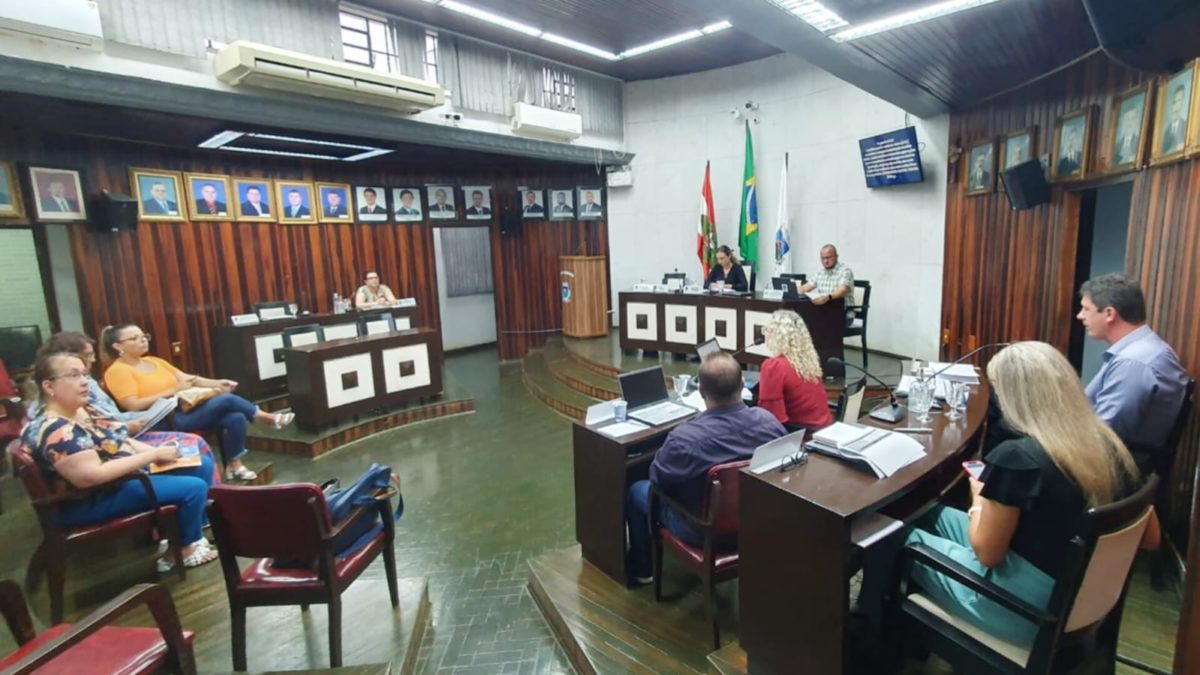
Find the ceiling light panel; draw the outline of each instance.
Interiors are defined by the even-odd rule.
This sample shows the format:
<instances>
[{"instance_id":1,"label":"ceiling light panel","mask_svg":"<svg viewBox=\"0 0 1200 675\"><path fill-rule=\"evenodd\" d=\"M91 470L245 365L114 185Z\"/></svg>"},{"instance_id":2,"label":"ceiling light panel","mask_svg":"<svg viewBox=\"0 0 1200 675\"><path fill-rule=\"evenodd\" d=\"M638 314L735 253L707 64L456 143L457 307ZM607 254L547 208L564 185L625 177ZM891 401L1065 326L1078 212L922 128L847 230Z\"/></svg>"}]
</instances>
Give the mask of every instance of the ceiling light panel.
<instances>
[{"instance_id":1,"label":"ceiling light panel","mask_svg":"<svg viewBox=\"0 0 1200 675\"><path fill-rule=\"evenodd\" d=\"M828 33L845 27L850 24L835 12L815 0L769 0L774 4L796 16L823 33Z\"/></svg>"},{"instance_id":2,"label":"ceiling light panel","mask_svg":"<svg viewBox=\"0 0 1200 675\"><path fill-rule=\"evenodd\" d=\"M534 37L542 36L542 30L480 8L453 0L441 0L437 5L456 12L490 23Z\"/></svg>"},{"instance_id":3,"label":"ceiling light panel","mask_svg":"<svg viewBox=\"0 0 1200 675\"><path fill-rule=\"evenodd\" d=\"M672 46L703 36L703 33L699 30L691 30L626 50L619 55L623 58L627 58Z\"/></svg>"},{"instance_id":4,"label":"ceiling light panel","mask_svg":"<svg viewBox=\"0 0 1200 675\"><path fill-rule=\"evenodd\" d=\"M977 7L994 3L999 0L947 0L862 24L839 31L830 36L834 41L845 42L946 16Z\"/></svg>"},{"instance_id":5,"label":"ceiling light panel","mask_svg":"<svg viewBox=\"0 0 1200 675\"><path fill-rule=\"evenodd\" d=\"M543 33L540 37L544 40L600 58L612 61L619 60L620 56L614 53L568 38L551 33Z\"/></svg>"},{"instance_id":6,"label":"ceiling light panel","mask_svg":"<svg viewBox=\"0 0 1200 675\"><path fill-rule=\"evenodd\" d=\"M699 30L706 35L721 31L732 27L732 24L728 21L722 21L705 26Z\"/></svg>"}]
</instances>

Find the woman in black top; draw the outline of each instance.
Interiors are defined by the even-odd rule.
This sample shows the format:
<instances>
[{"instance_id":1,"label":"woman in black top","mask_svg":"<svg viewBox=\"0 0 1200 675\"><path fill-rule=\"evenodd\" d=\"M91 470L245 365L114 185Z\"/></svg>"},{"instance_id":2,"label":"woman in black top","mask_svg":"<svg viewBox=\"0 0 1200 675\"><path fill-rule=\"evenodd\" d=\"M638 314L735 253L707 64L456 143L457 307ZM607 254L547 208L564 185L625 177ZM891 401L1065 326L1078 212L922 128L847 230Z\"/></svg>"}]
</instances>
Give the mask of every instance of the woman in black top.
<instances>
[{"instance_id":1,"label":"woman in black top","mask_svg":"<svg viewBox=\"0 0 1200 675\"><path fill-rule=\"evenodd\" d=\"M1140 486L1140 477L1131 456L1117 436L1097 417L1088 402L1076 373L1060 352L1043 342L1018 342L1001 351L989 364L988 375L1005 419L1020 437L1000 443L989 455L979 480L969 478L973 505L965 512L942 505L932 510L907 533L906 543L922 542L1037 607L1047 606L1069 540L1079 533L1085 510L1124 498ZM1030 645L1035 634L1035 626L961 585L919 564L911 572L925 594L941 607L986 630L990 634L1020 645ZM878 605L898 548L891 547L891 560L878 559L888 548L870 556L859 601L863 609L878 616ZM1159 527L1153 519L1143 544L1156 547Z\"/></svg>"},{"instance_id":2,"label":"woman in black top","mask_svg":"<svg viewBox=\"0 0 1200 675\"><path fill-rule=\"evenodd\" d=\"M742 267L736 262L731 249L724 245L717 248L717 265L711 269L705 285L710 288L715 282L724 282L727 287L739 292L747 291L749 285Z\"/></svg>"}]
</instances>

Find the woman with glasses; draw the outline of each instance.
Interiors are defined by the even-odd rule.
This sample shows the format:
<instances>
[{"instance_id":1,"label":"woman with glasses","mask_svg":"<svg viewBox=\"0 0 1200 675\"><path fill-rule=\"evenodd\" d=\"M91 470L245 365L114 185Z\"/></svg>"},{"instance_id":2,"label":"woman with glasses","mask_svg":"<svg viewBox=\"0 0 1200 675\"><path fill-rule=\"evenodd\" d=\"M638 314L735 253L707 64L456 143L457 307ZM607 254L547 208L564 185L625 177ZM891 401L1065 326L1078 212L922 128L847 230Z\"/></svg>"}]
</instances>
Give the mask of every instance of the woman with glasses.
<instances>
[{"instance_id":1,"label":"woman with glasses","mask_svg":"<svg viewBox=\"0 0 1200 675\"><path fill-rule=\"evenodd\" d=\"M143 411L149 409L158 399L175 395L184 390L195 387L220 389L220 393L188 411L178 410L174 415L174 427L181 431L217 430L221 433L226 480L253 481L258 475L243 465L242 458L246 452L247 423L253 421L281 428L295 420L292 413L271 414L263 411L251 402L233 393L238 382L206 378L181 371L165 360L149 355L150 335L133 323L105 327L100 336L103 361L107 367L104 374L104 384L120 406L127 411Z\"/></svg>"},{"instance_id":2,"label":"woman with glasses","mask_svg":"<svg viewBox=\"0 0 1200 675\"><path fill-rule=\"evenodd\" d=\"M355 293L355 308L360 310L378 307L387 307L393 305L396 301L395 295L387 285L381 284L379 276L377 272L372 271L367 273L364 285L360 286Z\"/></svg>"},{"instance_id":3,"label":"woman with glasses","mask_svg":"<svg viewBox=\"0 0 1200 675\"><path fill-rule=\"evenodd\" d=\"M130 437L126 425L98 414L89 404L88 371L83 361L73 354L53 354L42 351L35 364L34 375L43 412L26 427L22 440L44 473L82 489L106 484L155 464L168 464L180 457L180 447L173 442L154 447ZM217 557L217 552L203 537L202 528L208 488L213 479L214 467L212 457L202 455L200 466L181 467L149 476L158 503L177 506L180 536L186 544L182 550L185 567L193 567L210 562ZM150 499L141 482L130 480L96 493L89 499L64 501L60 506L60 518L63 525L82 525L101 522L150 509Z\"/></svg>"}]
</instances>

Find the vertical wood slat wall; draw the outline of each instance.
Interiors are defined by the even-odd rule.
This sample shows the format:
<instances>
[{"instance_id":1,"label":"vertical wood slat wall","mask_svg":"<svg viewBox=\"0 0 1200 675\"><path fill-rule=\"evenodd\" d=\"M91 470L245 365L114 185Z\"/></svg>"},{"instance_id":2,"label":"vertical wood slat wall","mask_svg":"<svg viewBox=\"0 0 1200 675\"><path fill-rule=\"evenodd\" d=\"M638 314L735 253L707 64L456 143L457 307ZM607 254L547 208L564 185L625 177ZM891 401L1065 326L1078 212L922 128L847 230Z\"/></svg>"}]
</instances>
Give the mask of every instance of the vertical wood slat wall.
<instances>
[{"instance_id":1,"label":"vertical wood slat wall","mask_svg":"<svg viewBox=\"0 0 1200 675\"><path fill-rule=\"evenodd\" d=\"M70 240L79 289L56 288L58 294L79 294L86 331L95 336L104 325L121 321L137 322L154 336L153 350L192 372L213 373L212 328L226 324L231 314L250 312L255 302L280 298L316 312L332 311L332 293L352 294L368 270L376 270L400 297L416 297L422 325L440 328L432 226L427 222L411 224L300 224L217 222L140 222L136 232L92 233L83 224L70 225ZM0 158L46 166L83 169L86 193L95 194L104 189L130 195L128 166L213 173L234 176L414 187L430 184L493 185L493 220L468 223L491 228L497 316L478 317L480 321L496 321L500 358L519 358L561 329L561 305L558 282L558 255L608 255L607 229L604 221L539 221L501 236L498 217L503 207L517 208L517 186L560 188L603 185L591 168L525 160L508 162L429 159L437 153L423 153L407 167L358 167L331 162L289 162L42 133L34 130L12 129L0 133ZM182 343L179 355L169 354L172 342Z\"/></svg>"}]
</instances>

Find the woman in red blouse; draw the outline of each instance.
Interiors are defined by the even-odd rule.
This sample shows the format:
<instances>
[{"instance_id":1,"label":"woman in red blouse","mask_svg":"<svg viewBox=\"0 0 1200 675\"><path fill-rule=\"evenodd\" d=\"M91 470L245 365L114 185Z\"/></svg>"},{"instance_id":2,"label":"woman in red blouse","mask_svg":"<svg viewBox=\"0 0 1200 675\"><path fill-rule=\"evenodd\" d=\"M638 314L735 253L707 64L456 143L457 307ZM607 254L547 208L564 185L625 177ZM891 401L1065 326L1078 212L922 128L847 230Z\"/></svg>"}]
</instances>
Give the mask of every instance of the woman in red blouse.
<instances>
[{"instance_id":1,"label":"woman in red blouse","mask_svg":"<svg viewBox=\"0 0 1200 675\"><path fill-rule=\"evenodd\" d=\"M809 332L803 320L794 311L781 310L773 313L765 331L766 345L773 356L762 363L759 384L759 406L769 411L792 432L802 428L811 432L829 425L832 421L820 363Z\"/></svg>"}]
</instances>

